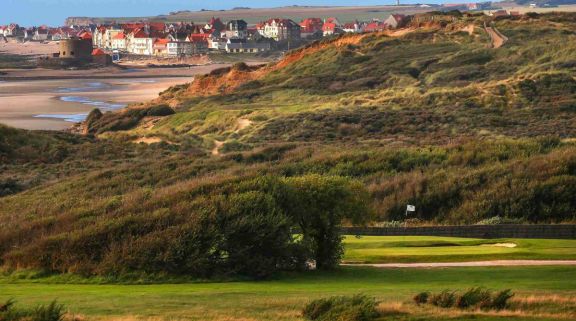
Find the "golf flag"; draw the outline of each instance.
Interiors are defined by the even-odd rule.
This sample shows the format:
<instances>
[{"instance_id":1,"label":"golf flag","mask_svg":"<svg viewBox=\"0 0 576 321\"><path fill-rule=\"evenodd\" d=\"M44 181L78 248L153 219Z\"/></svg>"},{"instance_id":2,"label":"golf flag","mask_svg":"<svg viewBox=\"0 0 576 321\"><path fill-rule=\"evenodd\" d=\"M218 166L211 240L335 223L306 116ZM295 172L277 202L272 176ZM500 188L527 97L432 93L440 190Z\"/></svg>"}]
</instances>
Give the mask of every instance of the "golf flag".
<instances>
[{"instance_id":1,"label":"golf flag","mask_svg":"<svg viewBox=\"0 0 576 321\"><path fill-rule=\"evenodd\" d=\"M413 205L407 205L407 209L405 209L409 212L414 212L416 211L416 207Z\"/></svg>"}]
</instances>

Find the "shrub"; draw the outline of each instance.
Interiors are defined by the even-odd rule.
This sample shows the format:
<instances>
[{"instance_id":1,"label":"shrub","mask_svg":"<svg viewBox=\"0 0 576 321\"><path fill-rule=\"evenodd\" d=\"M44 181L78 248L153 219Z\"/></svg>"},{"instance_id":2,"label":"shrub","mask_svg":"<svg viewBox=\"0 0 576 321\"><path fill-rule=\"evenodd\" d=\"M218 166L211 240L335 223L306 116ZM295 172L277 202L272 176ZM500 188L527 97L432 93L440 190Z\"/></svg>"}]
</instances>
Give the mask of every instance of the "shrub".
<instances>
[{"instance_id":1,"label":"shrub","mask_svg":"<svg viewBox=\"0 0 576 321\"><path fill-rule=\"evenodd\" d=\"M510 289L506 289L496 294L492 299L490 303L489 308L495 309L497 310L501 310L507 307L508 303L508 300L514 296L514 295Z\"/></svg>"},{"instance_id":2,"label":"shrub","mask_svg":"<svg viewBox=\"0 0 576 321\"><path fill-rule=\"evenodd\" d=\"M432 295L429 301L433 305L444 308L449 308L454 306L456 302L456 296L455 292L452 292L448 290L445 290L437 294Z\"/></svg>"},{"instance_id":3,"label":"shrub","mask_svg":"<svg viewBox=\"0 0 576 321\"><path fill-rule=\"evenodd\" d=\"M490 304L491 300L491 292L483 287L475 287L477 288L472 288L467 291L458 297L456 304L457 308L467 308L475 306L486 306Z\"/></svg>"},{"instance_id":4,"label":"shrub","mask_svg":"<svg viewBox=\"0 0 576 321\"><path fill-rule=\"evenodd\" d=\"M0 305L0 321L61 321L64 319L65 309L64 305L60 304L53 300L49 305L40 305L32 309L28 309L14 308L15 301L9 300L4 304Z\"/></svg>"},{"instance_id":5,"label":"shrub","mask_svg":"<svg viewBox=\"0 0 576 321\"><path fill-rule=\"evenodd\" d=\"M65 314L64 310L64 306L62 304L58 304L56 301L52 301L48 306L41 305L33 309L30 317L32 321L62 321Z\"/></svg>"},{"instance_id":6,"label":"shrub","mask_svg":"<svg viewBox=\"0 0 576 321\"><path fill-rule=\"evenodd\" d=\"M309 303L303 310L303 315L307 320L330 321L366 321L373 320L379 316L379 314L376 309L377 303L374 298L363 295L356 295L351 297L331 297L331 298L315 300Z\"/></svg>"},{"instance_id":7,"label":"shrub","mask_svg":"<svg viewBox=\"0 0 576 321\"><path fill-rule=\"evenodd\" d=\"M171 115L175 113L173 109L169 106L165 104L164 104L153 106L147 109L147 116L167 116Z\"/></svg>"},{"instance_id":8,"label":"shrub","mask_svg":"<svg viewBox=\"0 0 576 321\"><path fill-rule=\"evenodd\" d=\"M427 303L430 296L430 292L421 292L419 293L413 297L413 301L418 305Z\"/></svg>"}]
</instances>

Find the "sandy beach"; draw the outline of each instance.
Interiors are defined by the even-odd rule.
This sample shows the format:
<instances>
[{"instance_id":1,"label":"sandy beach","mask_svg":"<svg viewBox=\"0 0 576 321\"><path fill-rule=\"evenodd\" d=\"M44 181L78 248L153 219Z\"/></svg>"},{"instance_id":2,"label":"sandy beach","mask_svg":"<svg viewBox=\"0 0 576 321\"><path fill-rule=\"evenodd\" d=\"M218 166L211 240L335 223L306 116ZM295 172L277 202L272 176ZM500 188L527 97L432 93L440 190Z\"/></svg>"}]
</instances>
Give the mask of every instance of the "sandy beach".
<instances>
[{"instance_id":1,"label":"sandy beach","mask_svg":"<svg viewBox=\"0 0 576 321\"><path fill-rule=\"evenodd\" d=\"M74 122L81 121L93 108L99 108L104 111L110 111L120 109L131 103L142 102L156 98L160 92L174 85L187 83L192 81L196 75L208 73L215 69L230 66L226 64L211 64L203 66L196 66L189 68L146 68L124 69L113 67L89 70L9 69L1 70L6 74L0 76L0 123L19 128L38 130L63 130L70 127Z\"/></svg>"},{"instance_id":2,"label":"sandy beach","mask_svg":"<svg viewBox=\"0 0 576 321\"><path fill-rule=\"evenodd\" d=\"M99 108L104 111L111 111L123 108L128 104L153 99L162 91L173 85L185 83L190 81L194 78L151 78L147 79L60 80L17 81L13 82L0 82L0 123L14 127L27 129L62 130L71 126L74 122L81 121L93 108Z\"/></svg>"}]
</instances>

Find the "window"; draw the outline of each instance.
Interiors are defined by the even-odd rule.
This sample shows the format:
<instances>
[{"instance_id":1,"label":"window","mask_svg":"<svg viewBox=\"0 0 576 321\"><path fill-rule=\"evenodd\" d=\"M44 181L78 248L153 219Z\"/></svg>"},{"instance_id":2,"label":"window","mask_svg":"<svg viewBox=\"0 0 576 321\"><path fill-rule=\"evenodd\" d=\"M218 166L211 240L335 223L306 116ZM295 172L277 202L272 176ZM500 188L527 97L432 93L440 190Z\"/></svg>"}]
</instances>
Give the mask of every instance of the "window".
<instances>
[{"instance_id":1,"label":"window","mask_svg":"<svg viewBox=\"0 0 576 321\"><path fill-rule=\"evenodd\" d=\"M62 54L64 57L66 55L66 51L63 51Z\"/></svg>"},{"instance_id":2,"label":"window","mask_svg":"<svg viewBox=\"0 0 576 321\"><path fill-rule=\"evenodd\" d=\"M73 52L72 50L71 55L74 56L74 51Z\"/></svg>"}]
</instances>

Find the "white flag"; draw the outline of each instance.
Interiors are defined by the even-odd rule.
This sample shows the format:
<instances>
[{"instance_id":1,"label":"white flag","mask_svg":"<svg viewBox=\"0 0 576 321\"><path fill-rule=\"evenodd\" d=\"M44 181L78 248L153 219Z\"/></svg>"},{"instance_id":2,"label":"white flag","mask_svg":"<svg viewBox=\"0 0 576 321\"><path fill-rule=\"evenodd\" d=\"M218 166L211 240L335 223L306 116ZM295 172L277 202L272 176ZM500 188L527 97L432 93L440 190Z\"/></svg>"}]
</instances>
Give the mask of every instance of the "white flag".
<instances>
[{"instance_id":1,"label":"white flag","mask_svg":"<svg viewBox=\"0 0 576 321\"><path fill-rule=\"evenodd\" d=\"M407 205L407 211L411 212L415 212L416 211L416 207L413 205Z\"/></svg>"}]
</instances>

